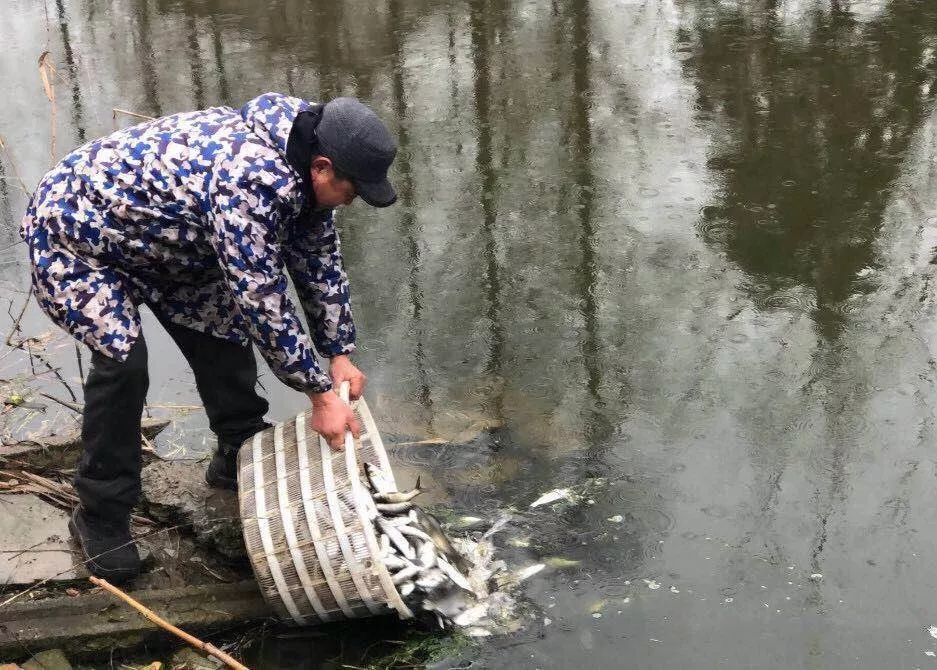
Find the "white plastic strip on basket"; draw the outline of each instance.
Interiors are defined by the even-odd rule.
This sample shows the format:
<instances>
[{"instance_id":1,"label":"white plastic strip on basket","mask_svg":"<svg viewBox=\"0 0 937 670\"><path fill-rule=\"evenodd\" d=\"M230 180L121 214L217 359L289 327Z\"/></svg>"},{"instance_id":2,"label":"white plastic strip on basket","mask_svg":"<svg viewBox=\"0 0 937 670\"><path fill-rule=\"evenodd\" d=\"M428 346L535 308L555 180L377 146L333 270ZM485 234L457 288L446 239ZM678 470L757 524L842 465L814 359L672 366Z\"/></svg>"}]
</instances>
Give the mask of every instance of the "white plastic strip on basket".
<instances>
[{"instance_id":1,"label":"white plastic strip on basket","mask_svg":"<svg viewBox=\"0 0 937 670\"><path fill-rule=\"evenodd\" d=\"M307 599L320 620L327 621L329 617L318 597L306 566L295 530L293 516L290 508L291 504L288 493L288 483L286 467L286 458L284 452L283 423L275 425L274 432L274 451L276 468L278 497L280 514L287 543L294 566Z\"/></svg>"},{"instance_id":2,"label":"white plastic strip on basket","mask_svg":"<svg viewBox=\"0 0 937 670\"><path fill-rule=\"evenodd\" d=\"M346 469L350 476L351 493L355 508L362 525L362 530L371 559L373 570L376 574L387 598L388 603L398 614L401 619L408 619L414 616L404 603L381 557L380 546L374 532L374 528L360 496L371 494L362 490L360 480L357 474L359 470L353 436L350 431L345 434L345 449ZM342 383L340 395L344 401L348 402L348 388L347 383Z\"/></svg>"},{"instance_id":3,"label":"white plastic strip on basket","mask_svg":"<svg viewBox=\"0 0 937 670\"><path fill-rule=\"evenodd\" d=\"M366 403L363 399L357 402L356 409L363 425L365 435L377 457L379 461L379 465L383 475L391 486L395 489L397 488L392 469L385 449L375 422Z\"/></svg>"},{"instance_id":4,"label":"white plastic strip on basket","mask_svg":"<svg viewBox=\"0 0 937 670\"><path fill-rule=\"evenodd\" d=\"M319 436L319 441L322 461L323 481L331 517L339 544L352 580L363 602L371 614L377 615L382 613L381 608L375 603L369 590L364 582L361 567L348 540L346 527L341 514L341 504L335 486L335 479L332 467L332 457L331 448L323 437ZM349 473L353 477L359 476L355 473Z\"/></svg>"},{"instance_id":5,"label":"white plastic strip on basket","mask_svg":"<svg viewBox=\"0 0 937 670\"><path fill-rule=\"evenodd\" d=\"M255 502L258 528L262 543L265 557L281 601L294 621L299 625L304 625L306 621L299 611L286 584L276 556L267 516L267 509L264 490L265 485L262 456L262 433L257 433L253 439L253 466Z\"/></svg>"},{"instance_id":6,"label":"white plastic strip on basket","mask_svg":"<svg viewBox=\"0 0 937 670\"><path fill-rule=\"evenodd\" d=\"M309 453L306 435L306 413L300 413L296 418L295 424L296 432L301 495L308 526L319 565L328 586L338 606L346 617L355 618L355 613L349 605L332 568L327 549L323 541L317 518L310 477Z\"/></svg>"}]
</instances>

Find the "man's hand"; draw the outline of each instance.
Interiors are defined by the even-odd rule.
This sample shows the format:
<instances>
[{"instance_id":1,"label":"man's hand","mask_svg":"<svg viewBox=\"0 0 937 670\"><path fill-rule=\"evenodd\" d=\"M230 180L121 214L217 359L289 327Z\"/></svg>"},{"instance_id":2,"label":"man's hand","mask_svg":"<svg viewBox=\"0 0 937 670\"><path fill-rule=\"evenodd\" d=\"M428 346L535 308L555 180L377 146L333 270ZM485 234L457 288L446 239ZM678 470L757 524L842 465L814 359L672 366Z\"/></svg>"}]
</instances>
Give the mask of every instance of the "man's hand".
<instances>
[{"instance_id":1,"label":"man's hand","mask_svg":"<svg viewBox=\"0 0 937 670\"><path fill-rule=\"evenodd\" d=\"M330 374L334 385L337 389L344 380L350 383L349 395L351 400L356 400L360 398L363 392L366 380L366 376L352 363L347 355L341 355L332 358L330 365Z\"/></svg>"},{"instance_id":2,"label":"man's hand","mask_svg":"<svg viewBox=\"0 0 937 670\"><path fill-rule=\"evenodd\" d=\"M351 431L355 438L360 437L360 426L351 409L334 391L328 391L324 393L309 393L313 408L310 426L325 439L333 450L340 452L343 448L346 429Z\"/></svg>"}]
</instances>

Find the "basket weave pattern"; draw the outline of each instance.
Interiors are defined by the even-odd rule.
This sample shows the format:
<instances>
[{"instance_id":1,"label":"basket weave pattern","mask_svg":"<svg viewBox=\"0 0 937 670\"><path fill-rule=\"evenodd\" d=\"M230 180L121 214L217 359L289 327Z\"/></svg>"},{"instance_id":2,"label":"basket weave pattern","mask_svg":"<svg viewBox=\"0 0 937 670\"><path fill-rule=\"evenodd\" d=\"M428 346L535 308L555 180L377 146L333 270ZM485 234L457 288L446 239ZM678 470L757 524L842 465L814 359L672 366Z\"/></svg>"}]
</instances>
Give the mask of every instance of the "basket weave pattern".
<instances>
[{"instance_id":1,"label":"basket weave pattern","mask_svg":"<svg viewBox=\"0 0 937 670\"><path fill-rule=\"evenodd\" d=\"M366 404L362 399L352 406L364 430L353 451L333 452L322 438L309 428L306 412L260 433L244 443L238 457L239 504L244 537L253 570L267 602L280 620L302 625L397 612L402 619L411 617L381 560L377 537L359 497L366 494L359 477L360 463L369 462L381 468L385 477L393 483L393 476L386 453Z\"/></svg>"}]
</instances>

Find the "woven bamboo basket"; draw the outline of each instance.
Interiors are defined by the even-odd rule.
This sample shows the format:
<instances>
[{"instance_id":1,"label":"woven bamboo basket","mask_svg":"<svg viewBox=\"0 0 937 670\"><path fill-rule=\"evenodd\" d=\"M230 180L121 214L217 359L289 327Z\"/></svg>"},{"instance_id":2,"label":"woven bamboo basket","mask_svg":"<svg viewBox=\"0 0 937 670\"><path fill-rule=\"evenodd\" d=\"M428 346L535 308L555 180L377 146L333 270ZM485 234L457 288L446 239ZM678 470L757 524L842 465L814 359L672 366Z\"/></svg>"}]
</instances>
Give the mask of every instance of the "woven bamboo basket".
<instances>
[{"instance_id":1,"label":"woven bamboo basket","mask_svg":"<svg viewBox=\"0 0 937 670\"><path fill-rule=\"evenodd\" d=\"M358 472L365 461L378 466L389 481L395 481L380 435L365 401L361 399L351 405L363 429L359 441L347 433L344 452L333 452L325 441L309 428L307 412L255 435L240 448L238 460L239 504L245 542L253 570L266 600L280 620L298 625L313 625L324 622L394 613L404 619L414 616L404 603L380 557L379 541L358 496L363 486ZM347 402L347 383L341 391Z\"/></svg>"}]
</instances>

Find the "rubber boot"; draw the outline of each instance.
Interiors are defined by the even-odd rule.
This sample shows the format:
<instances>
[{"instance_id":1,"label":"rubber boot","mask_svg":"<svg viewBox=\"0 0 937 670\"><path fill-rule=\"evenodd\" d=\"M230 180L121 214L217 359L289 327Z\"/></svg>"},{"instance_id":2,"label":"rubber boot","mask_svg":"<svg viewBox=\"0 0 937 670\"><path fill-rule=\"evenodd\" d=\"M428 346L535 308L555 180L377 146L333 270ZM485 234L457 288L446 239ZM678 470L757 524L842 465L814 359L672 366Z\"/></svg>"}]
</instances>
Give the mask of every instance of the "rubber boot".
<instances>
[{"instance_id":1,"label":"rubber boot","mask_svg":"<svg viewBox=\"0 0 937 670\"><path fill-rule=\"evenodd\" d=\"M217 448L207 468L205 478L210 487L237 491L237 455L241 444L233 444L219 439Z\"/></svg>"},{"instance_id":2,"label":"rubber boot","mask_svg":"<svg viewBox=\"0 0 937 670\"><path fill-rule=\"evenodd\" d=\"M73 512L69 524L69 530L78 543L86 560L85 564L88 570L94 575L114 583L124 582L138 575L141 568L141 560L130 531L130 520L129 513L118 518L104 518L90 514L79 505Z\"/></svg>"}]
</instances>

